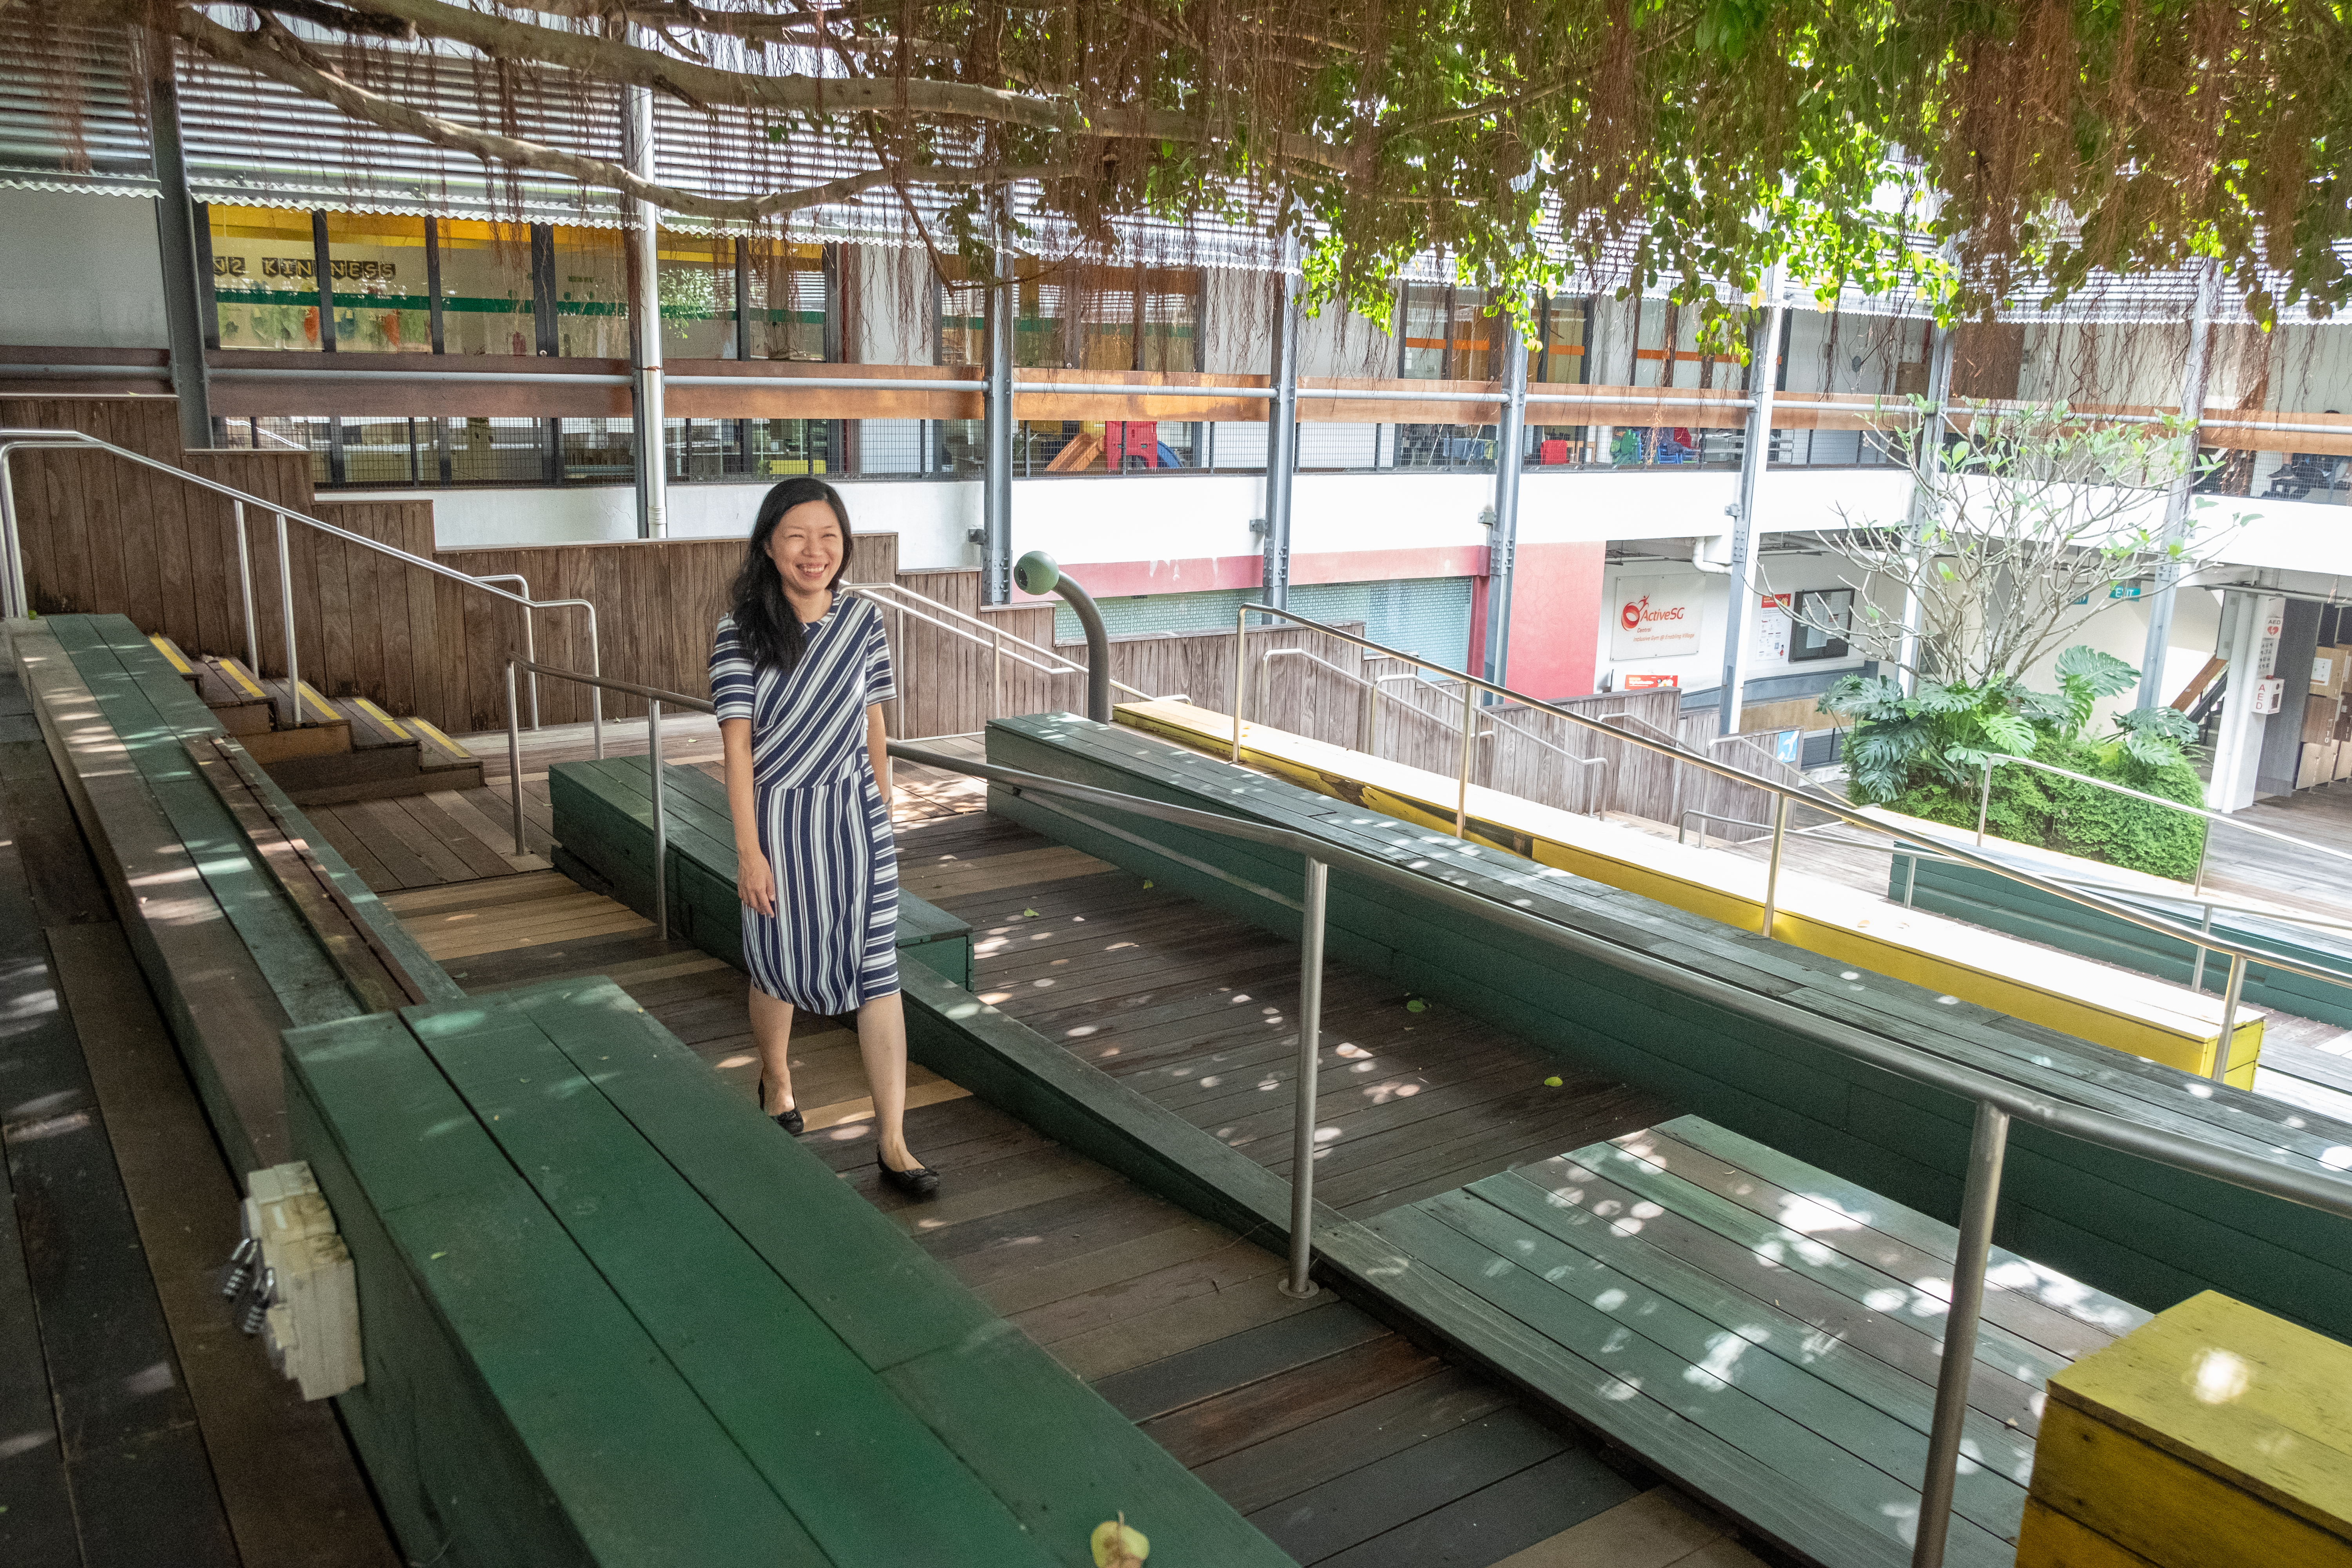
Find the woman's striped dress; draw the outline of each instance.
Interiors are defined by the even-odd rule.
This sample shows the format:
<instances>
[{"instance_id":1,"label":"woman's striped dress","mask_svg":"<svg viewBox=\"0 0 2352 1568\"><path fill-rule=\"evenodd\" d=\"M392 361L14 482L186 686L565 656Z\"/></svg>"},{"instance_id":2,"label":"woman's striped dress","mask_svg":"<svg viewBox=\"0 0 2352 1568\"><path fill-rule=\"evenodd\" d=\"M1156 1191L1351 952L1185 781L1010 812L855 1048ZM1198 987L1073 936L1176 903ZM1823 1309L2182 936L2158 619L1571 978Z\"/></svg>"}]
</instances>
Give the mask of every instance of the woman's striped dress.
<instances>
[{"instance_id":1,"label":"woman's striped dress","mask_svg":"<svg viewBox=\"0 0 2352 1568\"><path fill-rule=\"evenodd\" d=\"M751 980L765 994L821 1016L845 1014L898 989L896 947L898 879L892 826L866 750L866 709L896 694L881 614L866 600L836 596L833 609L805 630L803 657L789 676L772 664L753 669L730 616L719 620L709 667L718 718L751 720L754 795L761 845L774 875L777 914L772 918L743 908L743 944Z\"/></svg>"}]
</instances>

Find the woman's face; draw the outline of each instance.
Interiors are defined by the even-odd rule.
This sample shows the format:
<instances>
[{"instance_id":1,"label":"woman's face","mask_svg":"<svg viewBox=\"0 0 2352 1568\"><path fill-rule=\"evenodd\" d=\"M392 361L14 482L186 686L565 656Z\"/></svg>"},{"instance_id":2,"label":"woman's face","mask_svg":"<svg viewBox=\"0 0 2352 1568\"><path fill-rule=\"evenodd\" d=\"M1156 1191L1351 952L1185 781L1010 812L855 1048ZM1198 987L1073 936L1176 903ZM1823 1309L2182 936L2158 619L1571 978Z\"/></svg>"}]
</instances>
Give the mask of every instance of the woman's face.
<instances>
[{"instance_id":1,"label":"woman's face","mask_svg":"<svg viewBox=\"0 0 2352 1568\"><path fill-rule=\"evenodd\" d=\"M847 548L841 526L830 505L820 500L800 503L785 512L770 539L769 551L788 593L805 595L822 593L840 569Z\"/></svg>"}]
</instances>

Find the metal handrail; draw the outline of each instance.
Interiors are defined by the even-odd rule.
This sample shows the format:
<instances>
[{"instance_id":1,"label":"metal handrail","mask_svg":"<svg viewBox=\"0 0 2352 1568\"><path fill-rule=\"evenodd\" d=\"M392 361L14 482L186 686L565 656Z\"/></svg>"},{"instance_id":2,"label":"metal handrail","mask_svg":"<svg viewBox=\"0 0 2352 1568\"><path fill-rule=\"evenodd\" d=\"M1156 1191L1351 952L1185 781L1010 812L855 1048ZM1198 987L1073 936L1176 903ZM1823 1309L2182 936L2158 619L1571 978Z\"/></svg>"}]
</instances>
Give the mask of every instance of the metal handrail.
<instances>
[{"instance_id":1,"label":"metal handrail","mask_svg":"<svg viewBox=\"0 0 2352 1568\"><path fill-rule=\"evenodd\" d=\"M1649 950L1565 927L1493 898L1303 834L938 753L891 742L889 754L927 766L978 777L1042 807L1182 861L1186 857L1056 802L1074 801L1297 853L1305 864L1303 900L1243 882L1246 890L1301 911L1301 989L1287 1294L1311 1294L1314 1140L1328 871L1334 866L1498 924L1582 958L1596 959L1739 1015L1805 1037L1851 1058L1973 1101L1975 1115L1913 1559L1915 1568L1938 1568L1949 1524L1993 1226L2011 1120L2351 1219L2352 1179L2285 1167L2219 1144L2164 1132L2114 1115L2038 1094L1997 1077L1673 962ZM1197 862L1186 862L1232 883L1240 879Z\"/></svg>"},{"instance_id":2,"label":"metal handrail","mask_svg":"<svg viewBox=\"0 0 2352 1568\"><path fill-rule=\"evenodd\" d=\"M14 496L12 459L19 449L101 450L227 498L232 503L247 663L258 676L260 665L245 509L248 502L274 514L290 720L298 727L299 668L288 525L289 520L523 607L528 642L530 611L545 608L577 607L586 611L591 667L601 671L601 653L593 603L578 597L539 601L499 588L479 578L287 508L272 500L79 431L0 427L0 536L5 536L5 614L16 617L29 614L18 517ZM601 691L591 691L594 755L603 756Z\"/></svg>"},{"instance_id":3,"label":"metal handrail","mask_svg":"<svg viewBox=\"0 0 2352 1568\"><path fill-rule=\"evenodd\" d=\"M601 704L601 692L609 689L641 697L648 701L647 731L654 844L653 872L655 917L658 940L668 941L667 897L667 823L664 798L660 721L664 703L715 716L717 708L709 701L650 687L509 657L506 668L508 750L515 854L527 855L516 676L520 669L588 685ZM603 757L600 732L597 756Z\"/></svg>"},{"instance_id":4,"label":"metal handrail","mask_svg":"<svg viewBox=\"0 0 2352 1568\"><path fill-rule=\"evenodd\" d=\"M1876 821L1847 802L1807 783L1793 785L1758 775L1670 742L1653 741L1608 721L1624 715L1591 717L1432 661L1391 648L1336 626L1265 603L1250 602L1238 606L1230 760L1239 764L1244 724L1244 667L1249 616L1253 612L1293 622L1370 652L1441 672L1465 682L1465 725L1457 799L1455 834L1465 834L1472 737L1467 721L1472 689L1558 717L1777 797L1760 932L1769 937L1777 912L1777 891L1790 805L1801 804L1865 830L1899 838L1898 831ZM2208 932L1948 845L1945 851L1971 866L2164 936L2230 954L2231 961L2211 1076L2219 1081L2229 1070L2230 1047L2246 968L2251 962L2335 984L2352 986L2352 973L2315 965L2231 941L2217 941Z\"/></svg>"},{"instance_id":5,"label":"metal handrail","mask_svg":"<svg viewBox=\"0 0 2352 1568\"><path fill-rule=\"evenodd\" d=\"M903 647L905 617L909 616L953 636L990 648L992 655L992 717L1003 712L1003 663L1006 657L1048 676L1088 674L1088 668L1066 659L1054 650L1006 633L999 626L897 584L844 584L844 592L866 597L886 612L900 616L900 640ZM1107 675L1108 684L1141 700L1190 700L1182 695L1160 699ZM894 715L903 731L903 698L893 698ZM928 611L952 617L980 630L976 631L945 622ZM1054 662L1050 666L1024 656L1018 649L1026 649ZM915 609L887 595L919 604L923 609Z\"/></svg>"}]
</instances>

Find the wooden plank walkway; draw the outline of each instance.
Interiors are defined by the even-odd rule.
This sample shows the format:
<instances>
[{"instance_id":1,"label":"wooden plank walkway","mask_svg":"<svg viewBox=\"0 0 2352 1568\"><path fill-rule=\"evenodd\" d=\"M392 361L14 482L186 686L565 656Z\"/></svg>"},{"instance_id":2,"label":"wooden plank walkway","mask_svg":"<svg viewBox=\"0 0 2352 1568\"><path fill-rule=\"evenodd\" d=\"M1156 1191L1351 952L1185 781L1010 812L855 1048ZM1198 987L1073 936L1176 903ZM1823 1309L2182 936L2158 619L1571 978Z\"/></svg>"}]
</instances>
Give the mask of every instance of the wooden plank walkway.
<instances>
[{"instance_id":1,"label":"wooden plank walkway","mask_svg":"<svg viewBox=\"0 0 2352 1568\"><path fill-rule=\"evenodd\" d=\"M1370 1228L1566 1350L1618 1375L1627 1400L1656 1401L1822 1508L1885 1538L1891 1557L1909 1543L1927 1449L1956 1235L1950 1227L1697 1118L1684 1118L1483 1181L1372 1221ZM1996 1248L1971 1388L1951 1548L1954 1563L2007 1563L2018 1535L2048 1376L2148 1320L2148 1313Z\"/></svg>"},{"instance_id":2,"label":"wooden plank walkway","mask_svg":"<svg viewBox=\"0 0 2352 1568\"><path fill-rule=\"evenodd\" d=\"M1299 1562L1357 1568L1514 1562L1516 1568L1579 1562L1593 1543L1612 1543L1629 1567L1744 1568L1756 1563L1727 1525L1537 1404L1420 1347L1330 1294L1300 1303L1276 1289L1284 1261L1265 1247L1163 1202L919 1067L910 1067L909 1141L947 1179L938 1198L915 1203L882 1186L872 1160L871 1111L846 1020L812 1021L795 1035L793 1064L812 1149L992 1306L1128 1415ZM648 922L548 871L389 893L385 902L467 989L493 990L570 973L604 973L749 1097L756 1080L742 975L715 959L653 938ZM1017 934L1051 929L1050 905L1070 931L1117 923L1102 898L1064 908L1064 895L1106 892L1108 868L987 816L971 782L908 770L898 804L903 875L918 897L1041 909ZM1163 1042L1182 1039L1188 1016L1213 1055L1235 993L1215 980L1213 918L1149 900L1181 949L1153 937L1139 970L1130 934L1103 943L1128 984L1167 984L1181 957L1181 1007L1158 1022ZM1493 1071L1490 1083L1459 1077L1456 1111L1508 1130L1500 1141L1556 1152L1596 1111L1562 1116L1568 1087L1534 1096L1535 1114L1503 1107L1528 1074ZM1504 1168L1452 1140L1379 1146L1367 1126L1366 1202L1402 1172ZM1407 1081L1401 1058L1341 1055L1335 1036L1334 1066L1352 1074L1339 1098L1405 1108L1444 1075ZM1441 1054L1414 1037L1462 1036L1461 1021L1408 1013L1398 996L1385 1008L1402 1023L1361 1033L1433 1065ZM1077 951L1031 955L1003 933L980 968L1013 983L1017 960L1058 981ZM1238 1042L1255 1051L1281 1034L1280 1016L1254 1011ZM1656 1106L1610 1110L1612 1131L1655 1117ZM1168 1088L1202 1094L1203 1069Z\"/></svg>"}]
</instances>

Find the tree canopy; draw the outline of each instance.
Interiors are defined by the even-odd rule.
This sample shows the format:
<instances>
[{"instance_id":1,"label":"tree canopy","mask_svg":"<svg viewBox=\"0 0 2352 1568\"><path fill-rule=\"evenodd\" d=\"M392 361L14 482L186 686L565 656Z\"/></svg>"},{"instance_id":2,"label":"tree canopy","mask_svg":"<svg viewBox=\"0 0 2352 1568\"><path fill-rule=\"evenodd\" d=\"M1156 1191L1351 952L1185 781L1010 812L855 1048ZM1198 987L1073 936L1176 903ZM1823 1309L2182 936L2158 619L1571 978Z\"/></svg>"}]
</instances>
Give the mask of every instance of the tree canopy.
<instances>
[{"instance_id":1,"label":"tree canopy","mask_svg":"<svg viewBox=\"0 0 2352 1568\"><path fill-rule=\"evenodd\" d=\"M1776 264L1815 289L1919 287L1948 319L1983 312L2021 293L2063 295L2094 276L2214 259L2258 321L2292 303L2325 315L2352 294L2345 251L2352 139L2352 34L2340 4L2299 0L539 0L528 6L490 0L47 0L34 16L100 21L277 79L357 120L511 168L547 171L714 221L756 223L872 192L897 193L908 220L979 259L990 247L994 194L1020 183L1028 212L1108 257L1119 218L1215 219L1297 233L1314 299L1343 300L1385 320L1391 277L1410 258L1435 252L1467 279L1522 294L1580 267L1643 286L1664 280L1723 324ZM857 162L845 176L744 198L651 184L589 151L456 120L409 93L394 61L423 51L439 72L475 71L488 118L516 80L641 85L695 107L742 112L773 138L822 138Z\"/></svg>"}]
</instances>

